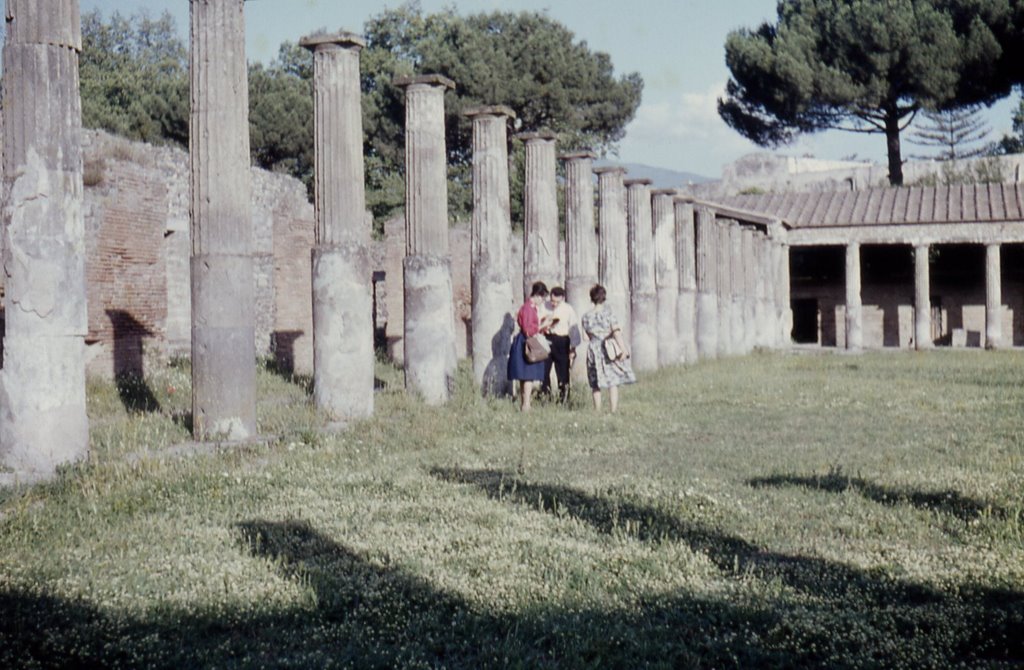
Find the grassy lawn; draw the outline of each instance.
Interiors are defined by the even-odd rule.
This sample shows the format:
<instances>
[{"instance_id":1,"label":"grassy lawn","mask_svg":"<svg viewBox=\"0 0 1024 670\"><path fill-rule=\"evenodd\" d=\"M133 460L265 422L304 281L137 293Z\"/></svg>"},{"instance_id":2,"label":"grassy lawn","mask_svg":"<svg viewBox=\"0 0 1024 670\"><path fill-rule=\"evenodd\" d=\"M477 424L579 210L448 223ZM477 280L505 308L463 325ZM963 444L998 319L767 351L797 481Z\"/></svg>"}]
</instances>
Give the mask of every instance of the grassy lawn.
<instances>
[{"instance_id":1,"label":"grassy lawn","mask_svg":"<svg viewBox=\"0 0 1024 670\"><path fill-rule=\"evenodd\" d=\"M182 366L155 371L142 385L89 384L94 453L90 464L68 469L52 485L0 491L0 666L435 667L1003 667L1024 665L1024 352L847 355L762 355L652 373L624 391L619 415L594 414L580 392L571 410L538 403L530 415L517 414L511 402L477 400L464 365L456 399L446 408L429 408L403 394L401 373L381 364L376 416L338 435L323 435L303 383L261 371L260 421L267 443L223 452L182 446L188 440L189 372Z\"/></svg>"}]
</instances>

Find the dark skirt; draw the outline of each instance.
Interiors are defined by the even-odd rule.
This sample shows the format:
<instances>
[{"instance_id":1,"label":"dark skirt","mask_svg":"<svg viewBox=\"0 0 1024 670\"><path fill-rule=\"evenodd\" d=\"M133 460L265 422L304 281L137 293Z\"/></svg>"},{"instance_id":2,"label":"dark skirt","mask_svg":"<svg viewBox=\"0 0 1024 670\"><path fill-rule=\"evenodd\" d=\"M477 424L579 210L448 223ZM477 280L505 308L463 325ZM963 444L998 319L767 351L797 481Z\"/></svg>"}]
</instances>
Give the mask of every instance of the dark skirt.
<instances>
[{"instance_id":1,"label":"dark skirt","mask_svg":"<svg viewBox=\"0 0 1024 670\"><path fill-rule=\"evenodd\" d=\"M542 381L545 373L545 362L528 363L525 357L525 343L527 339L521 331L515 335L509 354L507 369L507 378L512 381Z\"/></svg>"}]
</instances>

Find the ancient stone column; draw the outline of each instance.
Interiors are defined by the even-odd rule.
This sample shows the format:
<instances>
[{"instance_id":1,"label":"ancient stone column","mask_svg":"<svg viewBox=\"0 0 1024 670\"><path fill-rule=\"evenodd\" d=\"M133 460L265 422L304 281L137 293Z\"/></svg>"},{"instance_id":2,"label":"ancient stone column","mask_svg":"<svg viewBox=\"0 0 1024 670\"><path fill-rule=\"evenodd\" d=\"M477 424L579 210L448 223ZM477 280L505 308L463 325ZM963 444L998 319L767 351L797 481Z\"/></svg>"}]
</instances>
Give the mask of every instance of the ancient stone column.
<instances>
[{"instance_id":1,"label":"ancient stone column","mask_svg":"<svg viewBox=\"0 0 1024 670\"><path fill-rule=\"evenodd\" d=\"M986 252L986 349L996 349L1002 347L1002 309L1001 286L1001 248L999 244L987 244Z\"/></svg>"},{"instance_id":2,"label":"ancient stone column","mask_svg":"<svg viewBox=\"0 0 1024 670\"><path fill-rule=\"evenodd\" d=\"M696 303L697 296L696 279L696 258L694 212L692 203L678 197L674 199L676 253L679 266L679 289L677 307L677 326L676 330L680 343L680 355L679 362L690 364L696 362L698 355L696 322L697 324Z\"/></svg>"},{"instance_id":3,"label":"ancient stone column","mask_svg":"<svg viewBox=\"0 0 1024 670\"><path fill-rule=\"evenodd\" d=\"M778 348L790 348L792 341L791 335L792 327L792 312L790 302L790 284L789 251L784 227L780 221L774 221L768 226L769 237L772 248L773 267L771 271L773 286L771 298L775 310L774 325L775 331L774 340Z\"/></svg>"},{"instance_id":4,"label":"ancient stone column","mask_svg":"<svg viewBox=\"0 0 1024 670\"><path fill-rule=\"evenodd\" d=\"M772 349L775 345L775 338L774 267L773 247L766 231L758 230L755 234L755 249L757 261L755 318L757 325L756 345L763 349Z\"/></svg>"},{"instance_id":5,"label":"ancient stone column","mask_svg":"<svg viewBox=\"0 0 1024 670\"><path fill-rule=\"evenodd\" d=\"M695 255L696 305L696 334L698 354L703 360L718 357L718 339L719 323L718 300L718 255L719 237L718 228L713 210L705 206L697 206L695 214L696 251Z\"/></svg>"},{"instance_id":6,"label":"ancient stone column","mask_svg":"<svg viewBox=\"0 0 1024 670\"><path fill-rule=\"evenodd\" d=\"M627 179L624 183L627 190L628 212L627 220L629 240L629 267L631 306L633 322L633 343L632 350L633 366L636 371L658 369L659 320L655 270L655 254L653 238L650 179Z\"/></svg>"},{"instance_id":7,"label":"ancient stone column","mask_svg":"<svg viewBox=\"0 0 1024 670\"><path fill-rule=\"evenodd\" d=\"M84 337L87 331L80 102L78 64L81 42L78 0L6 0L7 31L3 51L4 90L2 228L3 265L6 273L4 303L6 324L3 367L0 371L0 461L9 469L28 478L53 475L58 465L85 459L90 451L86 410Z\"/></svg>"},{"instance_id":8,"label":"ancient stone column","mask_svg":"<svg viewBox=\"0 0 1024 670\"><path fill-rule=\"evenodd\" d=\"M220 439L241 440L256 434L255 309L253 256L254 238L250 205L251 197L248 112L247 64L245 56L244 0L191 0L191 113L190 117L192 346L193 432L197 440Z\"/></svg>"},{"instance_id":9,"label":"ancient stone column","mask_svg":"<svg viewBox=\"0 0 1024 670\"><path fill-rule=\"evenodd\" d=\"M474 380L485 396L507 395L512 390L507 378L506 363L514 325L515 303L511 279L508 270L511 260L511 225L507 135L507 122L515 117L514 111L504 106L483 106L465 110L473 124L473 209L471 233L472 349Z\"/></svg>"},{"instance_id":10,"label":"ancient stone column","mask_svg":"<svg viewBox=\"0 0 1024 670\"><path fill-rule=\"evenodd\" d=\"M444 93L455 86L451 80L439 74L397 78L394 84L405 89L405 161L406 171L405 196L406 252L403 262L404 280L404 364L406 388L421 395L426 403L435 405L447 402L453 393L456 362L454 331L453 297L448 236Z\"/></svg>"},{"instance_id":11,"label":"ancient stone column","mask_svg":"<svg viewBox=\"0 0 1024 670\"><path fill-rule=\"evenodd\" d=\"M743 326L740 335L741 353L748 354L752 352L756 344L756 260L754 244L754 229L748 226L740 228L741 240L742 286L740 293L740 306L742 313L741 319Z\"/></svg>"},{"instance_id":12,"label":"ancient stone column","mask_svg":"<svg viewBox=\"0 0 1024 670\"><path fill-rule=\"evenodd\" d=\"M566 258L565 269L567 301L580 315L589 309L589 290L597 281L597 240L595 232L594 203L594 192L592 162L596 155L590 151L565 154L561 157L566 163L565 205L566 209Z\"/></svg>"},{"instance_id":13,"label":"ancient stone column","mask_svg":"<svg viewBox=\"0 0 1024 670\"><path fill-rule=\"evenodd\" d=\"M625 168L609 166L593 170L598 176L599 199L598 236L599 250L598 276L607 293L606 303L620 323L627 346L632 346L631 314L629 295L628 248L623 176Z\"/></svg>"},{"instance_id":14,"label":"ancient stone column","mask_svg":"<svg viewBox=\"0 0 1024 670\"><path fill-rule=\"evenodd\" d=\"M675 236L676 228L674 198L677 192L673 189L659 189L652 192L653 202L654 237L658 316L658 362L661 367L678 364L681 356L680 340L677 331L679 288L679 274Z\"/></svg>"},{"instance_id":15,"label":"ancient stone column","mask_svg":"<svg viewBox=\"0 0 1024 670\"><path fill-rule=\"evenodd\" d=\"M862 302L861 289L862 281L861 274L860 243L852 242L846 245L845 264L846 342L846 349L854 351L860 350L863 345Z\"/></svg>"},{"instance_id":16,"label":"ancient stone column","mask_svg":"<svg viewBox=\"0 0 1024 670\"><path fill-rule=\"evenodd\" d=\"M516 136L525 143L524 221L523 258L523 294L528 295L534 282L541 281L550 287L561 282L563 267L559 260L559 234L556 173L556 133L542 131L523 133Z\"/></svg>"},{"instance_id":17,"label":"ancient stone column","mask_svg":"<svg viewBox=\"0 0 1024 670\"><path fill-rule=\"evenodd\" d=\"M374 366L372 304L372 271L369 259L370 228L365 205L359 55L366 43L351 33L305 37L299 44L312 51L314 58L314 135L316 180L315 197L315 246L312 252L312 291L314 382L314 403L333 420L344 420L372 415L374 405Z\"/></svg>"},{"instance_id":18,"label":"ancient stone column","mask_svg":"<svg viewBox=\"0 0 1024 670\"><path fill-rule=\"evenodd\" d=\"M740 268L738 226L736 221L728 219L720 219L720 246L719 251L720 267L719 302L720 324L719 350L721 355L728 356L739 354L737 344L738 340L737 331L741 326L741 313L736 307L738 282L736 270Z\"/></svg>"},{"instance_id":19,"label":"ancient stone column","mask_svg":"<svg viewBox=\"0 0 1024 670\"><path fill-rule=\"evenodd\" d=\"M931 324L929 244L923 244L914 246L915 282L915 348L919 350L932 348Z\"/></svg>"}]
</instances>

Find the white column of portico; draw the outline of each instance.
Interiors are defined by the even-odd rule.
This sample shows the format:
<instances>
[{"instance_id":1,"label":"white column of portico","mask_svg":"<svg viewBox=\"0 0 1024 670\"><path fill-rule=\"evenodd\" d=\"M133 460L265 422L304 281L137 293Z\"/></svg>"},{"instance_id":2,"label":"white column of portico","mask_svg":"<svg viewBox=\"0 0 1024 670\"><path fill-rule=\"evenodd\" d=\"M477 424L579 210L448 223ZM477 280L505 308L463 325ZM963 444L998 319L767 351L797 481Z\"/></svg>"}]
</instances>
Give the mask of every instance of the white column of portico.
<instances>
[{"instance_id":1,"label":"white column of portico","mask_svg":"<svg viewBox=\"0 0 1024 670\"><path fill-rule=\"evenodd\" d=\"M863 344L861 277L860 243L852 242L846 246L845 276L846 302L846 349L855 351L861 349Z\"/></svg>"},{"instance_id":2,"label":"white column of portico","mask_svg":"<svg viewBox=\"0 0 1024 670\"><path fill-rule=\"evenodd\" d=\"M929 244L919 244L914 246L915 282L915 349L920 350L927 349L932 346L931 327Z\"/></svg>"},{"instance_id":3,"label":"white column of portico","mask_svg":"<svg viewBox=\"0 0 1024 670\"><path fill-rule=\"evenodd\" d=\"M985 345L987 349L996 349L1002 346L1002 322L1001 269L1001 248L999 244L987 244L986 249L986 339Z\"/></svg>"}]
</instances>

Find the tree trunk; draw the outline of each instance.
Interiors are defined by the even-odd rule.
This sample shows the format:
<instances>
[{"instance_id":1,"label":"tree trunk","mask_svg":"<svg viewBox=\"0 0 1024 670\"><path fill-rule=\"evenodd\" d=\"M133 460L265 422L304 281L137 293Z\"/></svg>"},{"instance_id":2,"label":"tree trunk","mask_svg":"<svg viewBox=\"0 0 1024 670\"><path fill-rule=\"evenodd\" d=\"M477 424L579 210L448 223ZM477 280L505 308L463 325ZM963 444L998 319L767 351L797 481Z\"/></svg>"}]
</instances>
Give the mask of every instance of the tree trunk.
<instances>
[{"instance_id":1,"label":"tree trunk","mask_svg":"<svg viewBox=\"0 0 1024 670\"><path fill-rule=\"evenodd\" d=\"M899 123L900 116L895 104L891 108L886 108L885 130L887 145L889 180L891 186L903 186L903 179Z\"/></svg>"}]
</instances>

